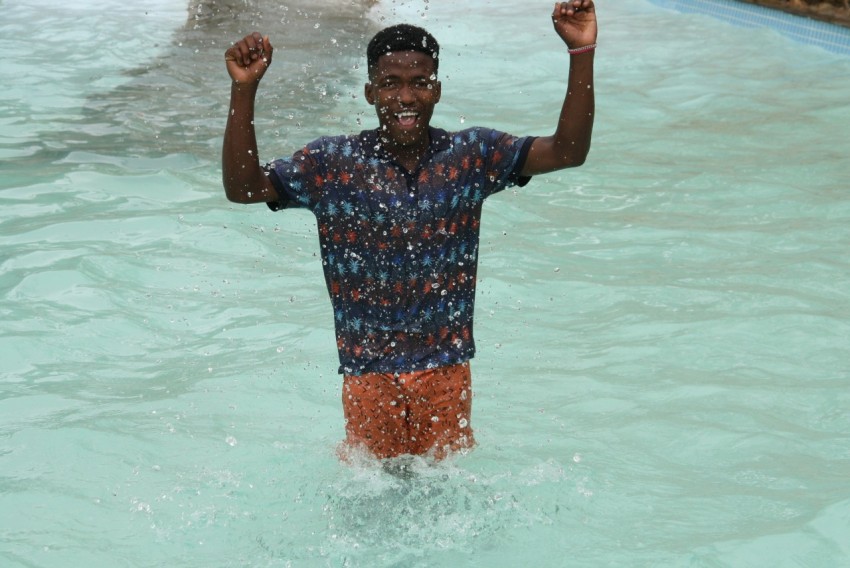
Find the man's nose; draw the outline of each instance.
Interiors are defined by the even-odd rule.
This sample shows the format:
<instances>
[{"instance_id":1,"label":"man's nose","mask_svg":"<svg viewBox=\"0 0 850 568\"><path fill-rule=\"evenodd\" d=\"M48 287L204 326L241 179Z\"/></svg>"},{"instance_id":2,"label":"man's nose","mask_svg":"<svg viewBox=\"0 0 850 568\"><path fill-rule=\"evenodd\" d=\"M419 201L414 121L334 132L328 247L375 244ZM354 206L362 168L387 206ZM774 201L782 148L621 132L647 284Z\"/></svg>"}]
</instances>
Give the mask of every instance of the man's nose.
<instances>
[{"instance_id":1,"label":"man's nose","mask_svg":"<svg viewBox=\"0 0 850 568\"><path fill-rule=\"evenodd\" d=\"M411 103L415 101L415 96L413 90L409 85L405 83L400 86L398 93L398 98L400 102L405 103Z\"/></svg>"}]
</instances>

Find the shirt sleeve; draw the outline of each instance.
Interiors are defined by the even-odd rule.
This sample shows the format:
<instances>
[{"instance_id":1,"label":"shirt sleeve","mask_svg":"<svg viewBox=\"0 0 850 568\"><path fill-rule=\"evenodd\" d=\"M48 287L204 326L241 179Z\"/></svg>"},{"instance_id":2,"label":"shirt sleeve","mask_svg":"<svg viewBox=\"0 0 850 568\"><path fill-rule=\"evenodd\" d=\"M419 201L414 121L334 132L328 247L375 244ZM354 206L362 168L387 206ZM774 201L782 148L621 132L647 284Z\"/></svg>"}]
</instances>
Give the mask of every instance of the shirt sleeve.
<instances>
[{"instance_id":1,"label":"shirt sleeve","mask_svg":"<svg viewBox=\"0 0 850 568\"><path fill-rule=\"evenodd\" d=\"M530 148L536 137L518 137L495 130L485 130L480 134L483 141L482 150L485 162L486 184L485 196L491 195L511 186L524 186L530 181L532 177L520 175L526 161Z\"/></svg>"},{"instance_id":2,"label":"shirt sleeve","mask_svg":"<svg viewBox=\"0 0 850 568\"><path fill-rule=\"evenodd\" d=\"M319 139L312 142L289 157L277 159L269 163L264 167L279 197L278 201L267 203L268 207L274 211L289 208L303 208L314 210L322 197L323 163L323 140Z\"/></svg>"}]
</instances>

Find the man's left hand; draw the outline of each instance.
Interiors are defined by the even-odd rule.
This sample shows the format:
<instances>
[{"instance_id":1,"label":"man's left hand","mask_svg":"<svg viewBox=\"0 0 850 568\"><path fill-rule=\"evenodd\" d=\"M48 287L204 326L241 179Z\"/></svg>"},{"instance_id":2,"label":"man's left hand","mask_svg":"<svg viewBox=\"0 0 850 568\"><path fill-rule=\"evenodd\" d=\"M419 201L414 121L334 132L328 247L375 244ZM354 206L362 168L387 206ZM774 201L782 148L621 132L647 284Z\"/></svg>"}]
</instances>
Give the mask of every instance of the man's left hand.
<instances>
[{"instance_id":1,"label":"man's left hand","mask_svg":"<svg viewBox=\"0 0 850 568\"><path fill-rule=\"evenodd\" d=\"M573 0L569 2L557 2L551 17L556 31L571 50L596 43L597 33L597 23L593 0Z\"/></svg>"}]
</instances>

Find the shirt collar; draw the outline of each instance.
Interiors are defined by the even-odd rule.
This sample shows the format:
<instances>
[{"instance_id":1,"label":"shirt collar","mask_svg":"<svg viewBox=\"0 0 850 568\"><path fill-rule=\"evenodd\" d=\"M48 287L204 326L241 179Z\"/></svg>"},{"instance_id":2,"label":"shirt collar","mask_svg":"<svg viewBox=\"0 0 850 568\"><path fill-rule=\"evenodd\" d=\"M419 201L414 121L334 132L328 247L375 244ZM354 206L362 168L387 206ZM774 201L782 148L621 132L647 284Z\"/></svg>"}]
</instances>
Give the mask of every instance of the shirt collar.
<instances>
[{"instance_id":1,"label":"shirt collar","mask_svg":"<svg viewBox=\"0 0 850 568\"><path fill-rule=\"evenodd\" d=\"M391 159L391 158L384 149L379 137L379 130L377 129L365 130L360 133L360 136L363 153L367 156ZM449 149L451 145L450 135L447 131L429 126L430 141L428 150L423 158L426 159L439 152Z\"/></svg>"}]
</instances>

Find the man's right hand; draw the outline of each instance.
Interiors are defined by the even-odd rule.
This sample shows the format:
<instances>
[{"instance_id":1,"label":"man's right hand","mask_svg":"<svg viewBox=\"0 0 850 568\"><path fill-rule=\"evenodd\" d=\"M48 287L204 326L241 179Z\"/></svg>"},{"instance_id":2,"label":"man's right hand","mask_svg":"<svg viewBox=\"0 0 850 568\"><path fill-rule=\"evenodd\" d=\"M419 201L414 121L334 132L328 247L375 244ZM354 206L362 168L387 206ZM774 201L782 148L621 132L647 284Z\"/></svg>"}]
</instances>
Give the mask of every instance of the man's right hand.
<instances>
[{"instance_id":1,"label":"man's right hand","mask_svg":"<svg viewBox=\"0 0 850 568\"><path fill-rule=\"evenodd\" d=\"M222 148L222 174L225 191L229 200L238 203L272 202L278 199L274 186L260 165L254 123L254 103L258 85L271 62L273 48L268 38L254 32L241 39L224 53L228 72L232 80L230 105Z\"/></svg>"},{"instance_id":2,"label":"man's right hand","mask_svg":"<svg viewBox=\"0 0 850 568\"><path fill-rule=\"evenodd\" d=\"M273 47L269 41L268 36L263 37L259 32L253 32L237 42L224 53L228 72L234 82L245 85L259 83L272 61Z\"/></svg>"}]
</instances>

